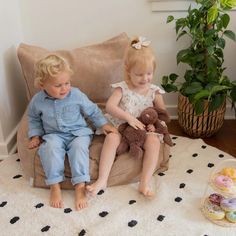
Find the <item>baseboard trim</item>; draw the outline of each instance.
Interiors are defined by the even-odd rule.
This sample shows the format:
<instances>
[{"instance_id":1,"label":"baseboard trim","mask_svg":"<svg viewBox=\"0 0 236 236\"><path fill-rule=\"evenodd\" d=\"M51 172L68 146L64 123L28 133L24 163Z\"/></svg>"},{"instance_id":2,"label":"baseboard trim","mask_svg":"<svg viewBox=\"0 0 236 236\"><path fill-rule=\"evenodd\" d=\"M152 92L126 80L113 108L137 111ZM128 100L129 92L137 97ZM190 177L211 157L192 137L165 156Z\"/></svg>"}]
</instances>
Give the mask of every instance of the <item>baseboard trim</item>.
<instances>
[{"instance_id":1,"label":"baseboard trim","mask_svg":"<svg viewBox=\"0 0 236 236\"><path fill-rule=\"evenodd\" d=\"M173 119L178 119L177 110L177 105L169 105L168 104L167 109L172 120ZM230 105L227 105L226 108L225 119L228 120L236 119L235 115L233 110L232 110Z\"/></svg>"},{"instance_id":2,"label":"baseboard trim","mask_svg":"<svg viewBox=\"0 0 236 236\"><path fill-rule=\"evenodd\" d=\"M2 160L6 158L7 156L12 154L16 152L16 147L17 135L18 125L17 125L8 136L4 142L0 142L0 160Z\"/></svg>"}]
</instances>

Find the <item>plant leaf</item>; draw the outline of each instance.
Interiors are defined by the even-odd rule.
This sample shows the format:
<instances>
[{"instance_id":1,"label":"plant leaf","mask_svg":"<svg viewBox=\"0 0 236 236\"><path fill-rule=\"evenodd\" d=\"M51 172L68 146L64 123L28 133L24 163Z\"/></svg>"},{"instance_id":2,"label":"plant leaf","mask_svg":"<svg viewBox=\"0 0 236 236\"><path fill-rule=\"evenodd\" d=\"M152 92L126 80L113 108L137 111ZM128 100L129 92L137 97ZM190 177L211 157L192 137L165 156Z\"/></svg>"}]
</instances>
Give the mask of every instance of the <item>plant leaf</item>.
<instances>
[{"instance_id":1,"label":"plant leaf","mask_svg":"<svg viewBox=\"0 0 236 236\"><path fill-rule=\"evenodd\" d=\"M226 30L225 32L224 30L224 35L233 40L234 41L236 41L236 37L234 32L230 30Z\"/></svg>"},{"instance_id":2,"label":"plant leaf","mask_svg":"<svg viewBox=\"0 0 236 236\"><path fill-rule=\"evenodd\" d=\"M214 97L212 99L209 104L208 111L211 112L215 110L220 107L223 103L225 99L225 95L219 95L221 94L217 95Z\"/></svg>"},{"instance_id":3,"label":"plant leaf","mask_svg":"<svg viewBox=\"0 0 236 236\"><path fill-rule=\"evenodd\" d=\"M221 18L223 25L224 28L228 28L227 27L230 21L230 18L228 14L223 14L221 17Z\"/></svg>"},{"instance_id":4,"label":"plant leaf","mask_svg":"<svg viewBox=\"0 0 236 236\"><path fill-rule=\"evenodd\" d=\"M175 19L174 18L172 15L169 15L167 18L167 19L166 23L170 23L171 22Z\"/></svg>"},{"instance_id":5,"label":"plant leaf","mask_svg":"<svg viewBox=\"0 0 236 236\"><path fill-rule=\"evenodd\" d=\"M194 108L196 115L199 115L203 113L204 109L204 101L203 100L199 100L194 104Z\"/></svg>"},{"instance_id":6,"label":"plant leaf","mask_svg":"<svg viewBox=\"0 0 236 236\"><path fill-rule=\"evenodd\" d=\"M178 90L177 86L176 86L172 84L168 84L166 85L162 85L162 87L163 87L165 91L169 93L170 92L177 92Z\"/></svg>"},{"instance_id":7,"label":"plant leaf","mask_svg":"<svg viewBox=\"0 0 236 236\"><path fill-rule=\"evenodd\" d=\"M177 64L179 64L187 55L188 57L189 49L182 49L184 50L180 50L177 55Z\"/></svg>"},{"instance_id":8,"label":"plant leaf","mask_svg":"<svg viewBox=\"0 0 236 236\"><path fill-rule=\"evenodd\" d=\"M222 85L217 85L213 86L210 90L210 92L211 96L216 94L217 93L221 91L224 91L230 89L230 87Z\"/></svg>"},{"instance_id":9,"label":"plant leaf","mask_svg":"<svg viewBox=\"0 0 236 236\"><path fill-rule=\"evenodd\" d=\"M236 0L220 0L220 2L223 8L230 9L234 8L236 5Z\"/></svg>"},{"instance_id":10,"label":"plant leaf","mask_svg":"<svg viewBox=\"0 0 236 236\"><path fill-rule=\"evenodd\" d=\"M233 102L236 102L236 86L234 86L230 93L230 96Z\"/></svg>"},{"instance_id":11,"label":"plant leaf","mask_svg":"<svg viewBox=\"0 0 236 236\"><path fill-rule=\"evenodd\" d=\"M176 39L177 42L179 38L188 33L184 30L180 33L179 33Z\"/></svg>"},{"instance_id":12,"label":"plant leaf","mask_svg":"<svg viewBox=\"0 0 236 236\"><path fill-rule=\"evenodd\" d=\"M219 38L217 41L218 46L223 49L225 48L225 40L223 38Z\"/></svg>"},{"instance_id":13,"label":"plant leaf","mask_svg":"<svg viewBox=\"0 0 236 236\"><path fill-rule=\"evenodd\" d=\"M176 35L182 27L182 30L186 25L186 19L184 18L180 18L176 20Z\"/></svg>"},{"instance_id":14,"label":"plant leaf","mask_svg":"<svg viewBox=\"0 0 236 236\"><path fill-rule=\"evenodd\" d=\"M173 82L175 82L178 77L178 75L174 73L171 73L169 77L169 79Z\"/></svg>"},{"instance_id":15,"label":"plant leaf","mask_svg":"<svg viewBox=\"0 0 236 236\"><path fill-rule=\"evenodd\" d=\"M208 97L210 94L209 90L204 89L200 91L194 96L194 101L196 102L200 99L204 98L208 98Z\"/></svg>"},{"instance_id":16,"label":"plant leaf","mask_svg":"<svg viewBox=\"0 0 236 236\"><path fill-rule=\"evenodd\" d=\"M215 20L217 17L218 13L218 9L216 4L214 5L208 10L207 19L207 23L210 24L215 21Z\"/></svg>"},{"instance_id":17,"label":"plant leaf","mask_svg":"<svg viewBox=\"0 0 236 236\"><path fill-rule=\"evenodd\" d=\"M162 87L164 85L165 86L168 82L168 76L163 76L162 79L162 85L161 83Z\"/></svg>"},{"instance_id":18,"label":"plant leaf","mask_svg":"<svg viewBox=\"0 0 236 236\"><path fill-rule=\"evenodd\" d=\"M202 86L200 82L193 82L188 86L186 87L185 92L187 94L193 94L197 93L202 90L203 87Z\"/></svg>"}]
</instances>

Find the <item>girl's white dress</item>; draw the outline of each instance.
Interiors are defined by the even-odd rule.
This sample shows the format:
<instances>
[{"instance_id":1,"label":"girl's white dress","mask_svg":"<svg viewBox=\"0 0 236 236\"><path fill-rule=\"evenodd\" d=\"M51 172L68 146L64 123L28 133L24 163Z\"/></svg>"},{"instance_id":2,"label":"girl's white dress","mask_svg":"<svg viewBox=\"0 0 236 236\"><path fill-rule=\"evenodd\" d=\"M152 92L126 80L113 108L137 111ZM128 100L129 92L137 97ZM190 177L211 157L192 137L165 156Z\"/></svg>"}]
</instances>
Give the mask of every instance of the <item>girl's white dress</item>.
<instances>
[{"instance_id":1,"label":"girl's white dress","mask_svg":"<svg viewBox=\"0 0 236 236\"><path fill-rule=\"evenodd\" d=\"M159 87L153 84L150 85L150 89L146 95L141 95L129 89L125 81L123 81L111 85L113 89L114 88L120 87L122 90L122 97L119 106L121 109L128 112L135 117L138 117L144 109L148 107L152 107L155 97L156 90L158 93L163 94L166 92ZM110 122L116 127L117 127L121 124L127 122L114 117L113 117L109 114L105 114L105 115L109 122Z\"/></svg>"}]
</instances>

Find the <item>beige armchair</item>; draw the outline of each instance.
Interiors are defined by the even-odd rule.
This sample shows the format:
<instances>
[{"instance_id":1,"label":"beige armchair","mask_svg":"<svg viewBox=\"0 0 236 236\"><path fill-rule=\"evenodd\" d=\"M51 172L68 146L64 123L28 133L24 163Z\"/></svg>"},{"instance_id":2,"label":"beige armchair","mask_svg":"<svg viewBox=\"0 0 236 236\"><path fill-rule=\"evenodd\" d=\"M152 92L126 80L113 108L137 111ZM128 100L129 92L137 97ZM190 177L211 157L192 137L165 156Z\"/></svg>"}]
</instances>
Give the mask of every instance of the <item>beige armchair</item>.
<instances>
[{"instance_id":1,"label":"beige armchair","mask_svg":"<svg viewBox=\"0 0 236 236\"><path fill-rule=\"evenodd\" d=\"M90 46L79 48L72 50L62 50L53 52L66 58L72 66L74 72L72 85L80 88L83 92L87 94L90 99L95 102L103 109L105 103L111 92L109 84L117 82L122 80L123 73L122 68L122 61L125 49L129 41L129 37L124 33L102 43ZM37 187L47 187L44 181L45 177L43 169L36 149L30 150L27 147L28 139L27 134L28 130L27 111L26 111L20 123L17 135L17 148L22 167L26 178L30 180L32 186ZM125 184L138 181L142 166L142 161L132 158L126 153L118 156L112 168L108 182L108 186ZM25 81L28 99L29 101L37 91L34 86L34 63L40 58L52 52L42 48L25 44L21 44L18 49L18 55ZM91 181L96 180L98 175L98 167L101 149L104 139L103 135L99 136L95 135L90 147L90 169ZM169 146L162 143L159 155L159 160L156 169L157 173L167 170L169 158ZM70 181L71 175L67 158L65 160L65 174L66 180L60 185L65 189L72 189L73 187Z\"/></svg>"}]
</instances>

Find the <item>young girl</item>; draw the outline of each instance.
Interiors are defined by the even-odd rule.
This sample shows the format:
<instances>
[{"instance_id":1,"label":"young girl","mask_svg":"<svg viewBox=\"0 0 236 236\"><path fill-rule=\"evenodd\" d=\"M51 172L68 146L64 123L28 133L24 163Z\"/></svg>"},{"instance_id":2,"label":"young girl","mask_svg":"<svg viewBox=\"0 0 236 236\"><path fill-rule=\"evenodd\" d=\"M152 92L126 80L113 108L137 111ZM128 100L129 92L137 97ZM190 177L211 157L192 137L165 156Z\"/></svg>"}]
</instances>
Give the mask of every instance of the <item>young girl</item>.
<instances>
[{"instance_id":1,"label":"young girl","mask_svg":"<svg viewBox=\"0 0 236 236\"><path fill-rule=\"evenodd\" d=\"M29 105L28 117L29 123L29 129L28 133L29 139L29 143L28 147L31 149L39 146L38 152L46 177L45 183L50 186L50 206L57 208L63 208L63 203L61 193L60 184L64 179L64 164L65 154L67 154L69 160L72 176L71 182L75 187L75 206L77 210L87 207L87 201L85 189L85 183L90 181L89 170L89 147L93 132L86 123L84 116L88 117L96 127L101 127L104 133L111 132L118 132L115 128L109 124L96 104L90 101L87 96L78 89L71 87L71 79L72 71L69 65L65 59L56 55L50 55L38 61L36 65L36 84L41 90L32 99Z\"/></svg>"},{"instance_id":2,"label":"young girl","mask_svg":"<svg viewBox=\"0 0 236 236\"><path fill-rule=\"evenodd\" d=\"M147 197L151 197L155 194L151 190L149 184L157 164L160 145L159 137L155 132L154 134L155 129L153 125L146 127L136 118L140 115L141 111L150 106L154 106L165 109L165 107L162 95L165 92L157 86L151 83L156 66L154 54L149 46L150 41L145 41L144 37L140 37L133 40L127 50L124 64L125 68L125 80L121 82L112 85L114 90L106 105L107 117L112 124L116 127L125 122L127 122L136 129L142 129L146 128L149 132L148 132L144 146L144 152L142 169L138 191ZM121 134L111 133L106 136L103 148L102 149L99 167L99 175L97 181L91 185L87 185L86 189L93 195L97 194L98 191L106 187L109 174L116 155L116 150L121 140Z\"/></svg>"}]
</instances>

